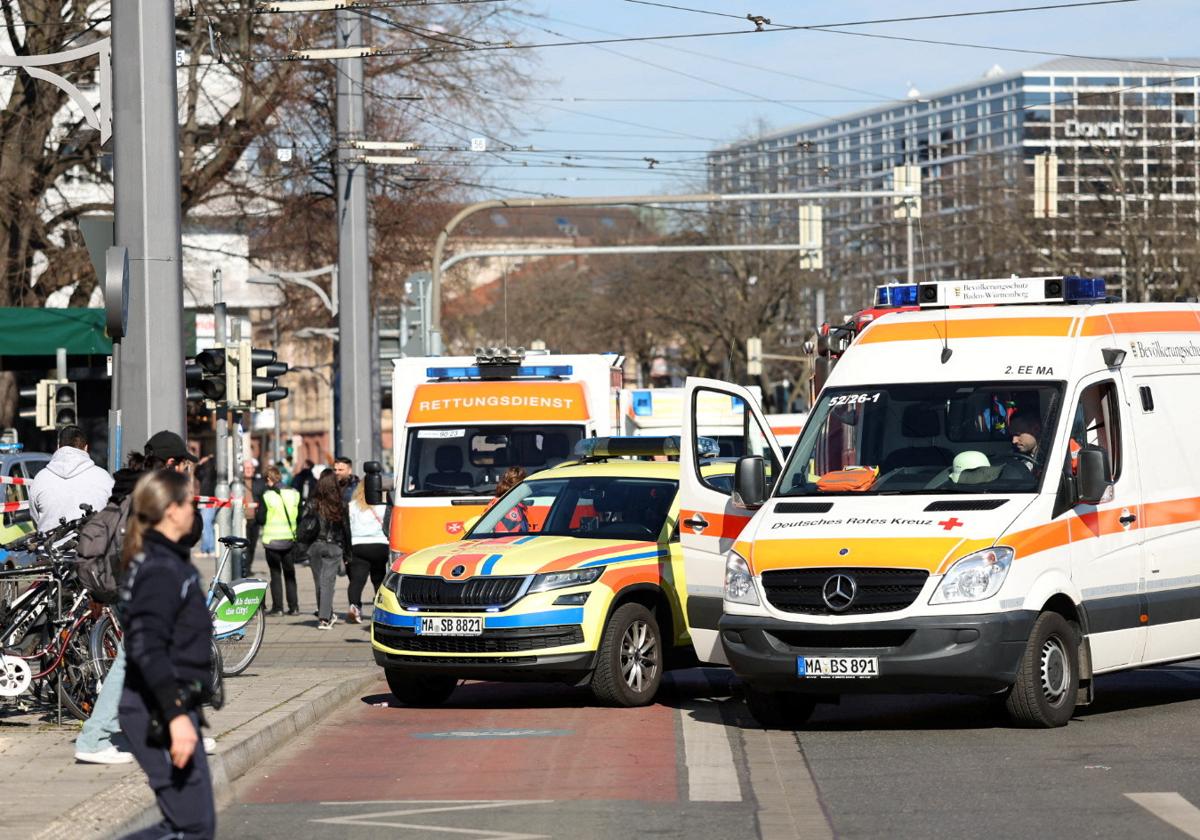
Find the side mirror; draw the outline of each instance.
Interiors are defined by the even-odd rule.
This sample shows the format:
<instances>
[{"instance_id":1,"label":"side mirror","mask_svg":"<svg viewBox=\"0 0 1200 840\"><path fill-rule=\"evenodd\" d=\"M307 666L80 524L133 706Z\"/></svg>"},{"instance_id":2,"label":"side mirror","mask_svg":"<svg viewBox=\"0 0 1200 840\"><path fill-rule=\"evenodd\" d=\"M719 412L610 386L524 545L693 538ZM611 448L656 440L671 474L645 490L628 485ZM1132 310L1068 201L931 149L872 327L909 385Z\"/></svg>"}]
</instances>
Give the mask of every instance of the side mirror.
<instances>
[{"instance_id":1,"label":"side mirror","mask_svg":"<svg viewBox=\"0 0 1200 840\"><path fill-rule=\"evenodd\" d=\"M738 460L735 468L732 501L735 506L745 509L756 509L762 506L766 500L768 493L765 472L764 459L760 456L747 456Z\"/></svg>"},{"instance_id":2,"label":"side mirror","mask_svg":"<svg viewBox=\"0 0 1200 840\"><path fill-rule=\"evenodd\" d=\"M24 509L10 512L3 514L3 527L9 527L20 524L32 522L32 514L28 509Z\"/></svg>"},{"instance_id":3,"label":"side mirror","mask_svg":"<svg viewBox=\"0 0 1200 840\"><path fill-rule=\"evenodd\" d=\"M377 461L368 461L363 464L364 476L364 496L368 505L379 505L384 503L382 472L382 465Z\"/></svg>"},{"instance_id":4,"label":"side mirror","mask_svg":"<svg viewBox=\"0 0 1200 840\"><path fill-rule=\"evenodd\" d=\"M1103 499L1111 484L1110 476L1111 474L1108 454L1105 450L1095 447L1086 447L1078 452L1078 465L1076 485L1078 502L1091 505L1097 504Z\"/></svg>"}]
</instances>

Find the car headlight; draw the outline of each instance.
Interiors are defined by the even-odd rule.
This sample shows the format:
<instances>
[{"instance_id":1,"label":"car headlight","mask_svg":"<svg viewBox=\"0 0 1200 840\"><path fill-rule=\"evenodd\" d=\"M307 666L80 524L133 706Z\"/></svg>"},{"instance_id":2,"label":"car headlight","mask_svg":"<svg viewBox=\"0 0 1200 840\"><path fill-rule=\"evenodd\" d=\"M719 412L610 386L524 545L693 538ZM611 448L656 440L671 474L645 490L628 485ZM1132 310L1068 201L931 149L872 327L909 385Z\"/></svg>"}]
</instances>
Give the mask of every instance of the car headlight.
<instances>
[{"instance_id":1,"label":"car headlight","mask_svg":"<svg viewBox=\"0 0 1200 840\"><path fill-rule=\"evenodd\" d=\"M587 568L540 574L535 576L528 591L529 594L573 586L591 584L600 578L606 567L602 566L596 566Z\"/></svg>"},{"instance_id":2,"label":"car headlight","mask_svg":"<svg viewBox=\"0 0 1200 840\"><path fill-rule=\"evenodd\" d=\"M734 551L729 553L726 563L724 583L724 599L730 602L758 606L760 602L747 561Z\"/></svg>"},{"instance_id":3,"label":"car headlight","mask_svg":"<svg viewBox=\"0 0 1200 840\"><path fill-rule=\"evenodd\" d=\"M997 593L1006 578L1014 556L1013 549L1006 547L993 547L966 556L955 562L942 579L930 600L931 604L959 603L983 600Z\"/></svg>"},{"instance_id":4,"label":"car headlight","mask_svg":"<svg viewBox=\"0 0 1200 840\"><path fill-rule=\"evenodd\" d=\"M399 584L401 576L398 572L390 571L385 575L382 585L382 587L398 594L399 590Z\"/></svg>"}]
</instances>

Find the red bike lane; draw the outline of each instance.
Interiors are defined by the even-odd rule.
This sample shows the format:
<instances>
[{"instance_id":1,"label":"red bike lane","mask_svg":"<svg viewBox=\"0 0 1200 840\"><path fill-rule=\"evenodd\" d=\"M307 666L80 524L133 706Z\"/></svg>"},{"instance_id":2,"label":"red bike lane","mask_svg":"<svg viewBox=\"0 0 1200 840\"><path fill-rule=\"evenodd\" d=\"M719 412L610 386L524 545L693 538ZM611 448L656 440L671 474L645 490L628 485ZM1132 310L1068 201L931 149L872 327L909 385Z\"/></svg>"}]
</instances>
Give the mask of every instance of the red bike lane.
<instances>
[{"instance_id":1,"label":"red bike lane","mask_svg":"<svg viewBox=\"0 0 1200 840\"><path fill-rule=\"evenodd\" d=\"M381 681L377 691L347 706L288 748L257 766L238 798L243 804L278 805L288 803L379 800L557 800L624 800L663 803L679 799L680 779L675 708L659 705L636 709L615 709L592 706L588 693L560 686L469 683L459 687L446 706L425 710L397 705Z\"/></svg>"}]
</instances>

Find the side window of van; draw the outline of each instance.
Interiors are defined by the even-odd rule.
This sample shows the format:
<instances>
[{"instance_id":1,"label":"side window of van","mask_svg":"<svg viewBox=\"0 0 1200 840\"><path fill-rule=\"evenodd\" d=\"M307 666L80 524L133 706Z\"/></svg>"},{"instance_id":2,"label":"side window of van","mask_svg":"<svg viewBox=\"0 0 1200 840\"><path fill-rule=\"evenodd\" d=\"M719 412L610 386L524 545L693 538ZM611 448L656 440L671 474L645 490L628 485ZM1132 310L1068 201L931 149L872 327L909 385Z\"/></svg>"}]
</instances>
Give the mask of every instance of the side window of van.
<instances>
[{"instance_id":1,"label":"side window of van","mask_svg":"<svg viewBox=\"0 0 1200 840\"><path fill-rule=\"evenodd\" d=\"M1084 446L1099 447L1107 452L1112 472L1111 478L1115 482L1121 475L1122 447L1119 416L1119 403L1115 383L1110 380L1089 385L1081 394L1074 416L1068 446L1069 469L1074 473L1077 451Z\"/></svg>"}]
</instances>

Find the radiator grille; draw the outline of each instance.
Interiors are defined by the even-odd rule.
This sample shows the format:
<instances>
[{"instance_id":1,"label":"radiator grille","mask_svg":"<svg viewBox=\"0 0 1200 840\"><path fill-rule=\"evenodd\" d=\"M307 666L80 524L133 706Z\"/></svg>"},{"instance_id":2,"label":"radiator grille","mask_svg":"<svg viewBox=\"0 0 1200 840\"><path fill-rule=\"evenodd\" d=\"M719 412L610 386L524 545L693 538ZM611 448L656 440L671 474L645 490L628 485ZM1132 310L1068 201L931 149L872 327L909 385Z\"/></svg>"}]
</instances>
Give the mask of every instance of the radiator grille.
<instances>
[{"instance_id":1,"label":"radiator grille","mask_svg":"<svg viewBox=\"0 0 1200 840\"><path fill-rule=\"evenodd\" d=\"M901 610L911 605L921 591L929 574L927 570L858 568L808 568L804 569L766 571L762 574L762 580L767 599L775 607L785 612L814 615L857 615ZM828 578L840 574L852 578L858 589L849 607L840 611L830 610L823 597L823 588Z\"/></svg>"}]
</instances>

